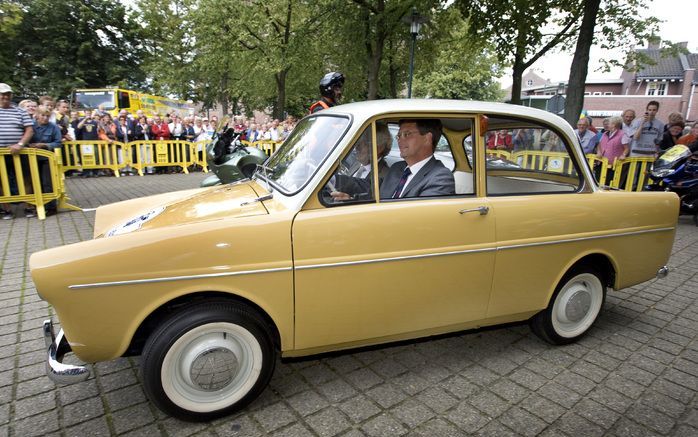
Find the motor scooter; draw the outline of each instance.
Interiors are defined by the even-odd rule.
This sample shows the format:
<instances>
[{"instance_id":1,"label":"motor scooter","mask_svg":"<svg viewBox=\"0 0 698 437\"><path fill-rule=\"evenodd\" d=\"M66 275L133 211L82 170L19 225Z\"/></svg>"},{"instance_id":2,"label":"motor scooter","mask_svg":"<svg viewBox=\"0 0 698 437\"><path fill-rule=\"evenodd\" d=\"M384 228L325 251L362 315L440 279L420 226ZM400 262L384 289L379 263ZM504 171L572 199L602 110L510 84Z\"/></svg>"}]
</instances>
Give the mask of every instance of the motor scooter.
<instances>
[{"instance_id":1,"label":"motor scooter","mask_svg":"<svg viewBox=\"0 0 698 437\"><path fill-rule=\"evenodd\" d=\"M680 208L680 214L692 215L694 222L698 227L698 150L694 151L684 145L676 145L669 149L656 160L649 175L651 181L644 189L651 191L671 191L677 193L681 199Z\"/></svg>"},{"instance_id":2,"label":"motor scooter","mask_svg":"<svg viewBox=\"0 0 698 437\"><path fill-rule=\"evenodd\" d=\"M226 123L223 128L216 132L213 139L206 147L206 157L208 168L214 173L201 181L201 187L206 187L234 182L241 179L251 177L257 166L263 164L268 157L265 152L255 147L245 147L240 140L242 132L237 132Z\"/></svg>"}]
</instances>

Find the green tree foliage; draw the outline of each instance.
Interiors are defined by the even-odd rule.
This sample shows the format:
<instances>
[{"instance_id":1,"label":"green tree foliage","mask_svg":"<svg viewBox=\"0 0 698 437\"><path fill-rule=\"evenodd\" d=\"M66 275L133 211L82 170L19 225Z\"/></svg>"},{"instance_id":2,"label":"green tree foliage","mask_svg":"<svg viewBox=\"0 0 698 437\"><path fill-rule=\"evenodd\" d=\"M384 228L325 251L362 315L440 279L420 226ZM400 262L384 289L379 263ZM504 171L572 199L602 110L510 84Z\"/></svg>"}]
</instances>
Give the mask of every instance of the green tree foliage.
<instances>
[{"instance_id":1,"label":"green tree foliage","mask_svg":"<svg viewBox=\"0 0 698 437\"><path fill-rule=\"evenodd\" d=\"M194 52L193 23L191 17L192 11L195 10L196 0L137 0L136 7L140 33L143 35L144 55L141 61L142 67L147 73L150 79L152 91L159 95L170 95L183 99L189 99L194 97L193 88L191 81Z\"/></svg>"},{"instance_id":2,"label":"green tree foliage","mask_svg":"<svg viewBox=\"0 0 698 437\"><path fill-rule=\"evenodd\" d=\"M624 59L608 58L602 60L607 71L611 66L623 66L630 69L636 69L655 62L642 52L633 49L639 44L647 40L655 40L660 21L655 17L645 18L641 16L647 9L646 0L588 0L584 2L584 13L577 40L569 76L567 98L565 104L565 118L570 124L575 125L583 108L584 90L587 75L590 49L594 44L604 50L625 52L629 55ZM666 55L676 55L678 47L668 42L663 49Z\"/></svg>"},{"instance_id":3,"label":"green tree foliage","mask_svg":"<svg viewBox=\"0 0 698 437\"><path fill-rule=\"evenodd\" d=\"M499 101L503 94L496 79L502 76L502 70L498 61L489 48L472 43L467 24L457 9L449 8L438 13L433 19L440 25L427 27L424 41L417 46L422 48L419 53L419 61L418 66L421 73L414 79L413 92L414 97L424 97L492 101Z\"/></svg>"},{"instance_id":4,"label":"green tree foliage","mask_svg":"<svg viewBox=\"0 0 698 437\"><path fill-rule=\"evenodd\" d=\"M58 2L47 0L24 0L17 2L23 12L18 27L8 43L15 55L7 58L7 68L11 68L13 81L17 88L16 94L38 95L47 94L59 97L68 96L71 90L78 87L101 87L113 85L139 86L146 78L139 67L140 53L139 39L126 8L118 2L99 0L94 1L66 0Z\"/></svg>"},{"instance_id":5,"label":"green tree foliage","mask_svg":"<svg viewBox=\"0 0 698 437\"><path fill-rule=\"evenodd\" d=\"M0 3L0 59L4 59L0 64L0 81L8 83L15 87L19 84L16 80L13 63L7 61L14 58L17 52L18 36L23 17L23 11L18 3L8 1Z\"/></svg>"},{"instance_id":6,"label":"green tree foliage","mask_svg":"<svg viewBox=\"0 0 698 437\"><path fill-rule=\"evenodd\" d=\"M567 0L516 0L509 2L498 0L456 0L455 4L470 21L470 34L485 43L493 44L500 61L512 66L512 103L520 104L521 83L523 72L544 55L555 48L560 47L577 34L579 25L578 21L582 14L581 0L576 2Z\"/></svg>"}]
</instances>

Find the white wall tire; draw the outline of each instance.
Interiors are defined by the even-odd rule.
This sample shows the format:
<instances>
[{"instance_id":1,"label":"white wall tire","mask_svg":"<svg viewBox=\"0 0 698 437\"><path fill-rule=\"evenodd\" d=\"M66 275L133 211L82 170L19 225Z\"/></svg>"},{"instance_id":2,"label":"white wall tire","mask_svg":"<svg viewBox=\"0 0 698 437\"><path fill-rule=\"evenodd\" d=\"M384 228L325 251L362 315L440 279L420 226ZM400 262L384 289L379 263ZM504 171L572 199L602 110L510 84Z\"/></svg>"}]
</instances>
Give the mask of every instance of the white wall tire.
<instances>
[{"instance_id":1,"label":"white wall tire","mask_svg":"<svg viewBox=\"0 0 698 437\"><path fill-rule=\"evenodd\" d=\"M163 411L180 419L192 421L208 420L237 411L259 395L266 386L273 372L276 356L268 329L262 319L246 308L230 303L219 302L192 306L172 316L152 334L144 348L142 363L143 385L150 400Z\"/></svg>"},{"instance_id":2,"label":"white wall tire","mask_svg":"<svg viewBox=\"0 0 698 437\"><path fill-rule=\"evenodd\" d=\"M553 344L566 344L574 342L586 334L597 319L605 300L606 288L603 277L593 268L583 266L572 270L565 275L560 282L547 308L532 318L531 326L535 334L546 341Z\"/></svg>"}]
</instances>

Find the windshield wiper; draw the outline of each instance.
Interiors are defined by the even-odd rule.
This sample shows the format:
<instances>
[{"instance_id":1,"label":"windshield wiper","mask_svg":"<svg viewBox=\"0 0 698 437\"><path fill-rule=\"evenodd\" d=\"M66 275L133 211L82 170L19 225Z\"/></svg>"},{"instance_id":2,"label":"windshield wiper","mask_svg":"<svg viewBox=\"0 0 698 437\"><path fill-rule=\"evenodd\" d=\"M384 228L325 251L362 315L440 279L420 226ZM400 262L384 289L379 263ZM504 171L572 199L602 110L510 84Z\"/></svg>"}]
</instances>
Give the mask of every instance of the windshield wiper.
<instances>
[{"instance_id":1,"label":"windshield wiper","mask_svg":"<svg viewBox=\"0 0 698 437\"><path fill-rule=\"evenodd\" d=\"M270 193L263 196L258 197L249 201L243 202L240 205L241 207L263 201L272 199L273 197L273 193Z\"/></svg>"}]
</instances>

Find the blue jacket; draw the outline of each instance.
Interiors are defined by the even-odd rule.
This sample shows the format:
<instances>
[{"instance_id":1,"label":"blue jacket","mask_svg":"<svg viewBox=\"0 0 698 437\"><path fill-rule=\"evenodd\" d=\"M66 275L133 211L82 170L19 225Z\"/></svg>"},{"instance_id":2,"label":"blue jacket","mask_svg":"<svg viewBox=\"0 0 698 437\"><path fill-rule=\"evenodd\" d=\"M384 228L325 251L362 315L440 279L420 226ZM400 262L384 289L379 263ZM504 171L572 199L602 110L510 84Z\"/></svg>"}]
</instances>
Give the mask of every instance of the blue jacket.
<instances>
[{"instance_id":1,"label":"blue jacket","mask_svg":"<svg viewBox=\"0 0 698 437\"><path fill-rule=\"evenodd\" d=\"M46 143L50 151L61 147L61 143L62 137L60 129L55 123L48 122L46 125L39 125L35 119L33 127L34 132L30 143Z\"/></svg>"}]
</instances>

